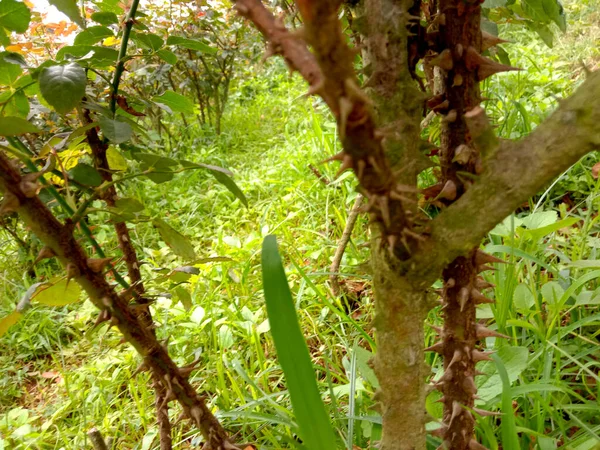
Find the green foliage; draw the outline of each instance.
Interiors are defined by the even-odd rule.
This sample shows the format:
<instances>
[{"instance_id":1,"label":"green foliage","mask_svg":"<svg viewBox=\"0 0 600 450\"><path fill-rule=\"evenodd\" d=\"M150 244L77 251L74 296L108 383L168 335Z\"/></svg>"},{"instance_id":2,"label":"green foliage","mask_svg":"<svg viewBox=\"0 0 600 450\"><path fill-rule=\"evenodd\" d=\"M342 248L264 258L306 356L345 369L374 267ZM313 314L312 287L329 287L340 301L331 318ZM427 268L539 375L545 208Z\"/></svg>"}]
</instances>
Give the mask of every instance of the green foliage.
<instances>
[{"instance_id":1,"label":"green foliage","mask_svg":"<svg viewBox=\"0 0 600 450\"><path fill-rule=\"evenodd\" d=\"M53 106L56 111L63 114L70 111L79 104L85 93L86 79L85 71L78 64L72 63L64 65L55 65L43 68L40 73L39 78L39 83L40 91L46 101Z\"/></svg>"},{"instance_id":2,"label":"green foliage","mask_svg":"<svg viewBox=\"0 0 600 450\"><path fill-rule=\"evenodd\" d=\"M264 239L262 249L262 261L263 285L271 331L277 352L279 362L284 372L295 416L299 426L301 436L304 444L308 450L331 449L336 448L335 436L332 429L318 390L310 356L300 329L291 294L277 246L275 235L270 235Z\"/></svg>"},{"instance_id":3,"label":"green foliage","mask_svg":"<svg viewBox=\"0 0 600 450\"><path fill-rule=\"evenodd\" d=\"M18 117L4 116L6 117L0 117L0 136L16 136L21 135L27 133L35 133L41 130L28 121L22 118Z\"/></svg>"}]
</instances>

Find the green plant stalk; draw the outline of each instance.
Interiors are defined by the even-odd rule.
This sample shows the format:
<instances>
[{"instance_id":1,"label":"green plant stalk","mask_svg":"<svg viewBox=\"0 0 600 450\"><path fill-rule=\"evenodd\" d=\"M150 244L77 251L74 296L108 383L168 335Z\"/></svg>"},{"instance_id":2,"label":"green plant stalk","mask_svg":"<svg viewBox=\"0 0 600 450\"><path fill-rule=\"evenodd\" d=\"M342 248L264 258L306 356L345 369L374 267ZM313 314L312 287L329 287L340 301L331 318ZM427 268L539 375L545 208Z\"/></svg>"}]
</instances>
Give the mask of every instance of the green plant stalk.
<instances>
[{"instance_id":1,"label":"green plant stalk","mask_svg":"<svg viewBox=\"0 0 600 450\"><path fill-rule=\"evenodd\" d=\"M68 215L73 215L74 211L61 194L57 191L55 187L48 182L45 178L41 177L40 181L48 190L48 191L57 202L64 210ZM81 222L80 225L82 231L100 258L105 258L106 255L98 243L94 238L91 231L85 222ZM15 147L28 154L32 154L31 150L21 142L18 138L12 137L6 137L8 142ZM130 287L126 280L121 276L115 268L111 265L112 271L116 281L127 290ZM33 161L23 155L22 158L24 161L27 168L33 172L38 172L39 170Z\"/></svg>"},{"instance_id":2,"label":"green plant stalk","mask_svg":"<svg viewBox=\"0 0 600 450\"><path fill-rule=\"evenodd\" d=\"M121 77L124 71L127 49L132 27L135 22L135 17L139 3L139 0L133 0L133 1L125 22L121 44L116 68L112 83L112 92L110 104L110 109L113 114L116 112L116 101Z\"/></svg>"}]
</instances>

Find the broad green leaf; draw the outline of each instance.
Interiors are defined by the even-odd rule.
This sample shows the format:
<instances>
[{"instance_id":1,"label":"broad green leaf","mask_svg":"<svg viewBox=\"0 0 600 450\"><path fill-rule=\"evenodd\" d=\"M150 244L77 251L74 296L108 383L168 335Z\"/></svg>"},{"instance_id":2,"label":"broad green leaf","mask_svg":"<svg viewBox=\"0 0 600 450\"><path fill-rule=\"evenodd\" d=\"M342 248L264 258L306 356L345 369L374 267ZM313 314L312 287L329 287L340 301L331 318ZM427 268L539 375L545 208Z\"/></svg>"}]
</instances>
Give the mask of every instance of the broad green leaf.
<instances>
[{"instance_id":1,"label":"broad green leaf","mask_svg":"<svg viewBox=\"0 0 600 450\"><path fill-rule=\"evenodd\" d=\"M535 303L534 297L529 288L526 284L520 284L516 286L513 295L513 301L515 306L518 311L528 311L532 308Z\"/></svg>"},{"instance_id":2,"label":"broad green leaf","mask_svg":"<svg viewBox=\"0 0 600 450\"><path fill-rule=\"evenodd\" d=\"M576 297L575 306L590 305L600 305L600 289L596 289L595 291L582 290Z\"/></svg>"},{"instance_id":3,"label":"broad green leaf","mask_svg":"<svg viewBox=\"0 0 600 450\"><path fill-rule=\"evenodd\" d=\"M153 97L152 101L165 105L174 112L179 112L187 114L194 114L194 105L193 101L189 98L183 95L167 90L162 95Z\"/></svg>"},{"instance_id":4,"label":"broad green leaf","mask_svg":"<svg viewBox=\"0 0 600 450\"><path fill-rule=\"evenodd\" d=\"M136 199L132 198L123 197L118 199L115 203L115 207L119 209L124 212L135 213L140 212L144 210L144 206L141 202Z\"/></svg>"},{"instance_id":5,"label":"broad green leaf","mask_svg":"<svg viewBox=\"0 0 600 450\"><path fill-rule=\"evenodd\" d=\"M554 224L558 219L558 213L555 211L544 211L534 213L522 218L522 225L530 230L534 230L545 227L549 225Z\"/></svg>"},{"instance_id":6,"label":"broad green leaf","mask_svg":"<svg viewBox=\"0 0 600 450\"><path fill-rule=\"evenodd\" d=\"M118 57L118 51L114 49L105 47L88 45L63 46L57 53L56 58L57 61L61 61L68 57L74 58L87 63L90 65L104 67L113 65L116 61Z\"/></svg>"},{"instance_id":7,"label":"broad green leaf","mask_svg":"<svg viewBox=\"0 0 600 450\"><path fill-rule=\"evenodd\" d=\"M174 229L161 219L154 219L152 223L158 230L161 237L164 241L172 250L175 254L187 260L193 260L196 256L193 246L188 240L188 239Z\"/></svg>"},{"instance_id":8,"label":"broad green leaf","mask_svg":"<svg viewBox=\"0 0 600 450\"><path fill-rule=\"evenodd\" d=\"M19 117L8 116L4 117L0 117L0 136L16 136L27 133L36 133L41 131L38 128L25 119Z\"/></svg>"},{"instance_id":9,"label":"broad green leaf","mask_svg":"<svg viewBox=\"0 0 600 450\"><path fill-rule=\"evenodd\" d=\"M164 61L171 65L175 65L176 64L178 59L176 55L172 52L168 50L164 49L159 50L155 53Z\"/></svg>"},{"instance_id":10,"label":"broad green leaf","mask_svg":"<svg viewBox=\"0 0 600 450\"><path fill-rule=\"evenodd\" d=\"M119 150L113 146L109 146L106 152L106 156L109 168L115 171L126 171L128 168L127 160L123 157Z\"/></svg>"},{"instance_id":11,"label":"broad green leaf","mask_svg":"<svg viewBox=\"0 0 600 450\"><path fill-rule=\"evenodd\" d=\"M80 9L77 0L49 0L50 4L55 6L58 10L65 14L69 19L81 27L84 27L84 22L81 16Z\"/></svg>"},{"instance_id":12,"label":"broad green leaf","mask_svg":"<svg viewBox=\"0 0 600 450\"><path fill-rule=\"evenodd\" d=\"M564 219L554 223L538 228L534 230L528 230L527 233L531 235L534 240L540 239L546 236L551 233L563 228L568 228L581 220L581 219L573 217Z\"/></svg>"},{"instance_id":13,"label":"broad green leaf","mask_svg":"<svg viewBox=\"0 0 600 450\"><path fill-rule=\"evenodd\" d=\"M512 381L510 380L508 370L504 363L503 359L497 354L491 355L496 365L498 374L501 381L502 395L502 409L503 415L501 425L501 432L503 448L508 449L516 449L520 448L519 437L516 428L512 403L511 385Z\"/></svg>"},{"instance_id":14,"label":"broad green leaf","mask_svg":"<svg viewBox=\"0 0 600 450\"><path fill-rule=\"evenodd\" d=\"M369 360L373 357L372 353L362 347L356 346L354 350L356 354L356 358L357 366L359 372L363 379L369 383L375 389L379 387L379 383L377 378L373 370L369 365Z\"/></svg>"},{"instance_id":15,"label":"broad green leaf","mask_svg":"<svg viewBox=\"0 0 600 450\"><path fill-rule=\"evenodd\" d=\"M152 33L132 33L132 39L143 47L150 50L155 51L159 50L164 44L164 40L157 35Z\"/></svg>"},{"instance_id":16,"label":"broad green leaf","mask_svg":"<svg viewBox=\"0 0 600 450\"><path fill-rule=\"evenodd\" d=\"M174 45L185 48L202 52L208 54L214 54L218 51L216 49L200 41L181 37L173 36L169 36L167 40L167 45Z\"/></svg>"},{"instance_id":17,"label":"broad green leaf","mask_svg":"<svg viewBox=\"0 0 600 450\"><path fill-rule=\"evenodd\" d=\"M245 195L242 191L233 180L233 179L224 173L220 171L212 169L209 169L211 173L219 183L223 185L241 201L244 205L244 206L248 207L248 201Z\"/></svg>"},{"instance_id":18,"label":"broad green leaf","mask_svg":"<svg viewBox=\"0 0 600 450\"><path fill-rule=\"evenodd\" d=\"M535 25L538 23L548 23L549 19L544 10L543 0L521 0L521 5L525 13L534 21Z\"/></svg>"},{"instance_id":19,"label":"broad green leaf","mask_svg":"<svg viewBox=\"0 0 600 450\"><path fill-rule=\"evenodd\" d=\"M157 172L152 172L146 175L149 179L158 184L172 180L174 176L173 167L177 165L177 161L173 160L173 159L153 154L139 153L134 155L135 158L141 162L140 168L143 170L153 169Z\"/></svg>"},{"instance_id":20,"label":"broad green leaf","mask_svg":"<svg viewBox=\"0 0 600 450\"><path fill-rule=\"evenodd\" d=\"M522 372L526 369L529 355L527 347L509 346L504 346L499 349L497 353L502 360L507 371L511 384L515 381ZM483 380L478 390L478 395L482 401L490 401L499 395L502 391L502 385L500 377L497 371L497 366L491 362L486 362L478 364L478 369L485 373L490 375L489 378Z\"/></svg>"},{"instance_id":21,"label":"broad green leaf","mask_svg":"<svg viewBox=\"0 0 600 450\"><path fill-rule=\"evenodd\" d=\"M318 389L315 374L309 353L300 328L293 301L279 253L275 235L269 235L264 239L262 249L262 267L263 285L270 326L279 362L285 375L286 385L289 391L295 418L299 426L299 433L306 448L310 450L330 450L338 448L333 430Z\"/></svg>"},{"instance_id":22,"label":"broad green leaf","mask_svg":"<svg viewBox=\"0 0 600 450\"><path fill-rule=\"evenodd\" d=\"M114 37L114 33L108 28L104 26L92 26L79 33L74 40L74 45L93 45L104 39L108 37Z\"/></svg>"},{"instance_id":23,"label":"broad green leaf","mask_svg":"<svg viewBox=\"0 0 600 450\"><path fill-rule=\"evenodd\" d=\"M531 29L536 32L548 47L551 48L553 47L554 35L552 31L548 26L541 24L535 24L530 26Z\"/></svg>"},{"instance_id":24,"label":"broad green leaf","mask_svg":"<svg viewBox=\"0 0 600 450\"><path fill-rule=\"evenodd\" d=\"M130 125L127 123L105 117L101 117L99 120L100 127L103 133L104 137L111 141L111 142L115 144L119 144L127 141L131 138L133 131Z\"/></svg>"},{"instance_id":25,"label":"broad green leaf","mask_svg":"<svg viewBox=\"0 0 600 450\"><path fill-rule=\"evenodd\" d=\"M572 267L584 269L600 269L600 260L576 260L567 265L570 267Z\"/></svg>"},{"instance_id":26,"label":"broad green leaf","mask_svg":"<svg viewBox=\"0 0 600 450\"><path fill-rule=\"evenodd\" d=\"M14 85L19 78L23 71L19 65L9 62L4 59L0 60L0 85L5 86L10 86Z\"/></svg>"},{"instance_id":27,"label":"broad green leaf","mask_svg":"<svg viewBox=\"0 0 600 450\"><path fill-rule=\"evenodd\" d=\"M96 187L101 185L103 181L101 174L93 167L87 164L83 163L79 163L68 171L70 178L79 183L86 186L91 186Z\"/></svg>"},{"instance_id":28,"label":"broad green leaf","mask_svg":"<svg viewBox=\"0 0 600 450\"><path fill-rule=\"evenodd\" d=\"M85 89L87 80L85 70L76 63L70 63L65 65L56 65L44 68L39 75L39 81L40 91L45 100L58 112L62 114L66 113L70 111L79 104L85 93Z\"/></svg>"},{"instance_id":29,"label":"broad green leaf","mask_svg":"<svg viewBox=\"0 0 600 450\"><path fill-rule=\"evenodd\" d=\"M28 7L22 2L14 0L0 0L0 26L12 31L19 33L23 33L27 31L31 17L31 13Z\"/></svg>"},{"instance_id":30,"label":"broad green leaf","mask_svg":"<svg viewBox=\"0 0 600 450\"><path fill-rule=\"evenodd\" d=\"M29 100L23 91L16 92L11 89L10 91L6 91L7 94L11 95L9 100L5 103L4 108L4 114L8 116L14 116L23 118L27 118L29 114L30 110Z\"/></svg>"},{"instance_id":31,"label":"broad green leaf","mask_svg":"<svg viewBox=\"0 0 600 450\"><path fill-rule=\"evenodd\" d=\"M178 299L184 307L186 311L189 311L192 307L193 305L191 296L187 289L181 286L179 286L174 289L176 295Z\"/></svg>"},{"instance_id":32,"label":"broad green leaf","mask_svg":"<svg viewBox=\"0 0 600 450\"><path fill-rule=\"evenodd\" d=\"M32 299L40 303L50 306L62 306L78 302L80 300L81 288L75 281L68 282L65 278L61 279L54 279L46 286L40 287Z\"/></svg>"},{"instance_id":33,"label":"broad green leaf","mask_svg":"<svg viewBox=\"0 0 600 450\"><path fill-rule=\"evenodd\" d=\"M12 326L18 322L22 316L22 313L14 311L9 314L5 316L0 319L0 337L4 335L8 330Z\"/></svg>"},{"instance_id":34,"label":"broad green leaf","mask_svg":"<svg viewBox=\"0 0 600 450\"><path fill-rule=\"evenodd\" d=\"M5 51L0 53L1 56L4 61L9 63L18 65L22 68L27 68L29 67L27 63L21 54L14 52Z\"/></svg>"},{"instance_id":35,"label":"broad green leaf","mask_svg":"<svg viewBox=\"0 0 600 450\"><path fill-rule=\"evenodd\" d=\"M543 8L546 16L556 23L556 25L560 28L562 32L566 32L567 24L563 6L559 1L555 0L542 0Z\"/></svg>"},{"instance_id":36,"label":"broad green leaf","mask_svg":"<svg viewBox=\"0 0 600 450\"><path fill-rule=\"evenodd\" d=\"M546 283L541 287L541 292L544 299L550 304L554 305L558 303L561 299L565 292L563 288L558 281L550 281Z\"/></svg>"},{"instance_id":37,"label":"broad green leaf","mask_svg":"<svg viewBox=\"0 0 600 450\"><path fill-rule=\"evenodd\" d=\"M118 23L118 16L114 12L106 11L100 11L92 14L90 19L102 25L109 25Z\"/></svg>"}]
</instances>

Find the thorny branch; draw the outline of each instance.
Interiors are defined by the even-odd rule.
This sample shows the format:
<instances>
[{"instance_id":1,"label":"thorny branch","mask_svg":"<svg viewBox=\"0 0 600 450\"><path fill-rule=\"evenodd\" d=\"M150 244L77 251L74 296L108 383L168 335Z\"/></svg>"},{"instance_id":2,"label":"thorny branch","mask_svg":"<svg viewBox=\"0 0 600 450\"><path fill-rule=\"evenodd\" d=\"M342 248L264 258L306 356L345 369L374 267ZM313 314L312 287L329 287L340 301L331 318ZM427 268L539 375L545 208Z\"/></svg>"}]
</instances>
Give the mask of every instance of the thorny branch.
<instances>
[{"instance_id":1,"label":"thorny branch","mask_svg":"<svg viewBox=\"0 0 600 450\"><path fill-rule=\"evenodd\" d=\"M167 395L166 401L176 400L181 404L184 413L201 431L206 441L205 448L213 450L234 450L238 448L230 442L226 432L207 406L202 396L198 394L188 381L188 371L180 369L169 356L167 351L157 340L151 328L140 319L138 311L141 306L130 304L127 295L119 295L107 281L103 273L86 254L73 235L74 225L68 221L64 224L60 223L47 207L42 202L36 194L36 190L25 189L24 179L4 154L0 152L0 190L4 192L3 212L16 211L33 233L54 253L66 270L68 275L80 284L94 304L112 324L120 330L126 340L133 345L143 358L143 368L150 370L155 380L159 380Z\"/></svg>"},{"instance_id":2,"label":"thorny branch","mask_svg":"<svg viewBox=\"0 0 600 450\"><path fill-rule=\"evenodd\" d=\"M347 46L337 15L339 2L332 1L314 2L302 1L297 4L304 21L304 29L294 32L288 31L281 20L276 19L264 6L260 0L237 0L235 6L239 13L253 22L268 41L270 54L282 54L291 70L297 70L310 85L308 95L320 95L331 110L336 119L343 150L331 158L342 163L339 173L352 168L359 181L361 190L368 199L367 209L375 220L381 224L384 238L391 252L406 260L412 248L416 246L415 234L411 230L413 224L405 213L403 202L407 201L406 192L414 192L414 188L400 185L382 146L383 133L376 126L369 98L361 91L353 66L355 52ZM308 50L306 42L312 46L314 55Z\"/></svg>"}]
</instances>

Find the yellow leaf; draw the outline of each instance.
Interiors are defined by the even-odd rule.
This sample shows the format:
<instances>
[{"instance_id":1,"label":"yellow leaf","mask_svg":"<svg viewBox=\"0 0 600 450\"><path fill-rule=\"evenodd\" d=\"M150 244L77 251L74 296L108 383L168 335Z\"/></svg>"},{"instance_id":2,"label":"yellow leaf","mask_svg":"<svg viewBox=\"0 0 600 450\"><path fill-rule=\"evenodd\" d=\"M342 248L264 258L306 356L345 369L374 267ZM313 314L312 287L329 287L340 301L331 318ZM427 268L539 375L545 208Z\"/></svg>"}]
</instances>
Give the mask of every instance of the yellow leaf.
<instances>
[{"instance_id":1,"label":"yellow leaf","mask_svg":"<svg viewBox=\"0 0 600 450\"><path fill-rule=\"evenodd\" d=\"M80 300L81 289L79 285L73 281L69 282L68 284L65 278L54 278L46 286L42 286L32 299L49 306L62 306L77 302Z\"/></svg>"},{"instance_id":2,"label":"yellow leaf","mask_svg":"<svg viewBox=\"0 0 600 450\"><path fill-rule=\"evenodd\" d=\"M111 146L107 149L106 155L109 167L112 170L123 171L127 170L128 166L126 160L118 150L115 147Z\"/></svg>"},{"instance_id":3,"label":"yellow leaf","mask_svg":"<svg viewBox=\"0 0 600 450\"><path fill-rule=\"evenodd\" d=\"M116 37L111 36L104 39L103 44L105 46L114 46L120 44L120 39Z\"/></svg>"},{"instance_id":4,"label":"yellow leaf","mask_svg":"<svg viewBox=\"0 0 600 450\"><path fill-rule=\"evenodd\" d=\"M22 314L16 311L13 311L13 312L6 316L1 319L0 320L0 336L4 335L12 325L16 324L19 320L22 315Z\"/></svg>"}]
</instances>

